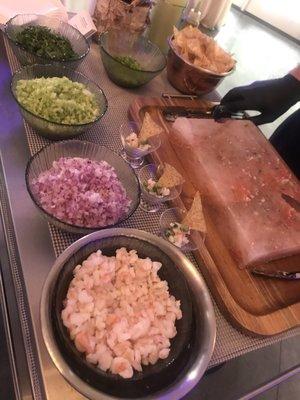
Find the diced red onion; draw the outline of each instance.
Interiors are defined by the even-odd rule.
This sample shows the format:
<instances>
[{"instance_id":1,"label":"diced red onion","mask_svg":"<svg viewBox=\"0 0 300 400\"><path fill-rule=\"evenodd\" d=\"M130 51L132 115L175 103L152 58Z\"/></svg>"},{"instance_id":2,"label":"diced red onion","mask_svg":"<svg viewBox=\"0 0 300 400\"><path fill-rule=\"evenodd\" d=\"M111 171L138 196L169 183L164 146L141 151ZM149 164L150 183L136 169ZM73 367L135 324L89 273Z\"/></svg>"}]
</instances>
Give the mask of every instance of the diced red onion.
<instances>
[{"instance_id":1,"label":"diced red onion","mask_svg":"<svg viewBox=\"0 0 300 400\"><path fill-rule=\"evenodd\" d=\"M43 209L60 220L74 225L86 227L102 227L116 223L127 214L131 203L122 184L118 178L115 169L105 161L94 161L87 159L77 157L73 158L65 157L61 157L58 161L54 161L52 167L48 170L41 173L37 179L33 179L31 183L33 192L36 196L38 201Z\"/></svg>"}]
</instances>

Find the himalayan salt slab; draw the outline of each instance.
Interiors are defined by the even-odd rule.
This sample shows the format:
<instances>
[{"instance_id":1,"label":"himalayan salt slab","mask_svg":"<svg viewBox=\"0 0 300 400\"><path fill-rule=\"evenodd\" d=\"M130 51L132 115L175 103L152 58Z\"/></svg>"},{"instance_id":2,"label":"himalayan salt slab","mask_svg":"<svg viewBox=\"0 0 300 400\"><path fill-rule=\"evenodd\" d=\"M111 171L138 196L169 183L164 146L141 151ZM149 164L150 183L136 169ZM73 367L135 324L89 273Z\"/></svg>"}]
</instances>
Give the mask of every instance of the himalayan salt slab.
<instances>
[{"instance_id":1,"label":"himalayan salt slab","mask_svg":"<svg viewBox=\"0 0 300 400\"><path fill-rule=\"evenodd\" d=\"M185 160L182 164L189 178L197 189L201 192L205 206L209 207L213 222L220 233L223 240L240 268L252 266L294 254L300 253L300 212L281 196L285 193L300 203L300 186L299 182L272 146L254 124L249 121L235 121L231 120L221 123L206 119L196 119L178 118L173 125L172 144L179 158Z\"/></svg>"}]
</instances>

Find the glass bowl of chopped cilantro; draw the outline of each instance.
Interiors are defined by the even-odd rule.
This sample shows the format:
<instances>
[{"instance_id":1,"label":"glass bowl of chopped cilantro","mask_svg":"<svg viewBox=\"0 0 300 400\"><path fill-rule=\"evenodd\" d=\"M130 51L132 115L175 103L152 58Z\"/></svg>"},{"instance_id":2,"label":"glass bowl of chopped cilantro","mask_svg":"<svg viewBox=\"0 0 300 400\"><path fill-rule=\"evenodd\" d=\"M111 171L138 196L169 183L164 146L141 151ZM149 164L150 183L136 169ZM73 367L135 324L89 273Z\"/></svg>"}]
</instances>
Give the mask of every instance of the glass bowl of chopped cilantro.
<instances>
[{"instance_id":1,"label":"glass bowl of chopped cilantro","mask_svg":"<svg viewBox=\"0 0 300 400\"><path fill-rule=\"evenodd\" d=\"M113 82L122 87L133 88L141 86L149 82L165 68L166 64L166 58L159 48L144 37L138 34L133 34L122 31L117 31L113 30L104 33L100 36L99 43L102 60L104 66L107 74Z\"/></svg>"},{"instance_id":2,"label":"glass bowl of chopped cilantro","mask_svg":"<svg viewBox=\"0 0 300 400\"><path fill-rule=\"evenodd\" d=\"M19 14L9 20L5 26L5 32L16 56L22 65L58 63L70 67L77 67L87 54L88 54L90 47L86 39L76 28L58 19L34 14Z\"/></svg>"},{"instance_id":3,"label":"glass bowl of chopped cilantro","mask_svg":"<svg viewBox=\"0 0 300 400\"><path fill-rule=\"evenodd\" d=\"M82 74L71 69L56 65L40 65L36 64L22 68L13 75L11 85L12 94L19 106L24 119L39 134L52 140L64 139L74 137L82 133L91 127L102 118L107 109L107 100L105 95L101 88Z\"/></svg>"}]
</instances>

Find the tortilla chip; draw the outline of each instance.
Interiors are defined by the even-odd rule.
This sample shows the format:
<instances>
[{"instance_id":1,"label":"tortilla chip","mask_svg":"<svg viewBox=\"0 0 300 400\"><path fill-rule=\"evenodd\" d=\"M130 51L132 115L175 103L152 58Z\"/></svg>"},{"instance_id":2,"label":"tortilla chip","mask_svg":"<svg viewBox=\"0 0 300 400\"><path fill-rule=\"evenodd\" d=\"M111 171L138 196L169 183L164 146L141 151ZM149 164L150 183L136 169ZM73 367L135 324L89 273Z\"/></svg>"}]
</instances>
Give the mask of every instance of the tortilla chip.
<instances>
[{"instance_id":1,"label":"tortilla chip","mask_svg":"<svg viewBox=\"0 0 300 400\"><path fill-rule=\"evenodd\" d=\"M162 175L159 179L157 183L159 186L169 188L179 185L184 183L184 179L182 176L174 167L167 163L165 163L164 170Z\"/></svg>"},{"instance_id":2,"label":"tortilla chip","mask_svg":"<svg viewBox=\"0 0 300 400\"><path fill-rule=\"evenodd\" d=\"M139 139L143 141L147 140L151 137L156 136L162 133L162 128L157 124L154 121L151 117L149 113L146 112L143 121L141 129L139 135Z\"/></svg>"},{"instance_id":3,"label":"tortilla chip","mask_svg":"<svg viewBox=\"0 0 300 400\"><path fill-rule=\"evenodd\" d=\"M207 232L206 231L206 227L205 218L204 218L202 205L200 193L198 191L195 195L192 205L190 209L187 213L182 222L182 224L187 225L190 229L199 231L203 233Z\"/></svg>"},{"instance_id":4,"label":"tortilla chip","mask_svg":"<svg viewBox=\"0 0 300 400\"><path fill-rule=\"evenodd\" d=\"M184 60L194 64L197 67L204 68L216 73L222 73L230 71L234 66L236 62L231 55L221 48L215 40L204 34L198 29L189 25L181 30L174 28L174 37L172 43L178 53Z\"/></svg>"}]
</instances>

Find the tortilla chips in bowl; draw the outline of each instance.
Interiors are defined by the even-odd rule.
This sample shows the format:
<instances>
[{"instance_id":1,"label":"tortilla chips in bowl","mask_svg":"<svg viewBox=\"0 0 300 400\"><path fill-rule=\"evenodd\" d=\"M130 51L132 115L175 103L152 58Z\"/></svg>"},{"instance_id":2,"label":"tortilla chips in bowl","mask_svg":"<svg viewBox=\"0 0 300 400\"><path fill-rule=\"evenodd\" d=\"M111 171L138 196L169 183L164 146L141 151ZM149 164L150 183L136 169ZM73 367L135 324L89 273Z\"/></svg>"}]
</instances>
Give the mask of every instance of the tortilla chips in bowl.
<instances>
[{"instance_id":1,"label":"tortilla chips in bowl","mask_svg":"<svg viewBox=\"0 0 300 400\"><path fill-rule=\"evenodd\" d=\"M170 47L167 60L167 75L170 82L174 87L183 93L188 94L202 94L210 92L218 86L225 77L234 71L236 61L211 38L204 34L199 30L190 25L179 31L174 27L174 35L169 40Z\"/></svg>"}]
</instances>

